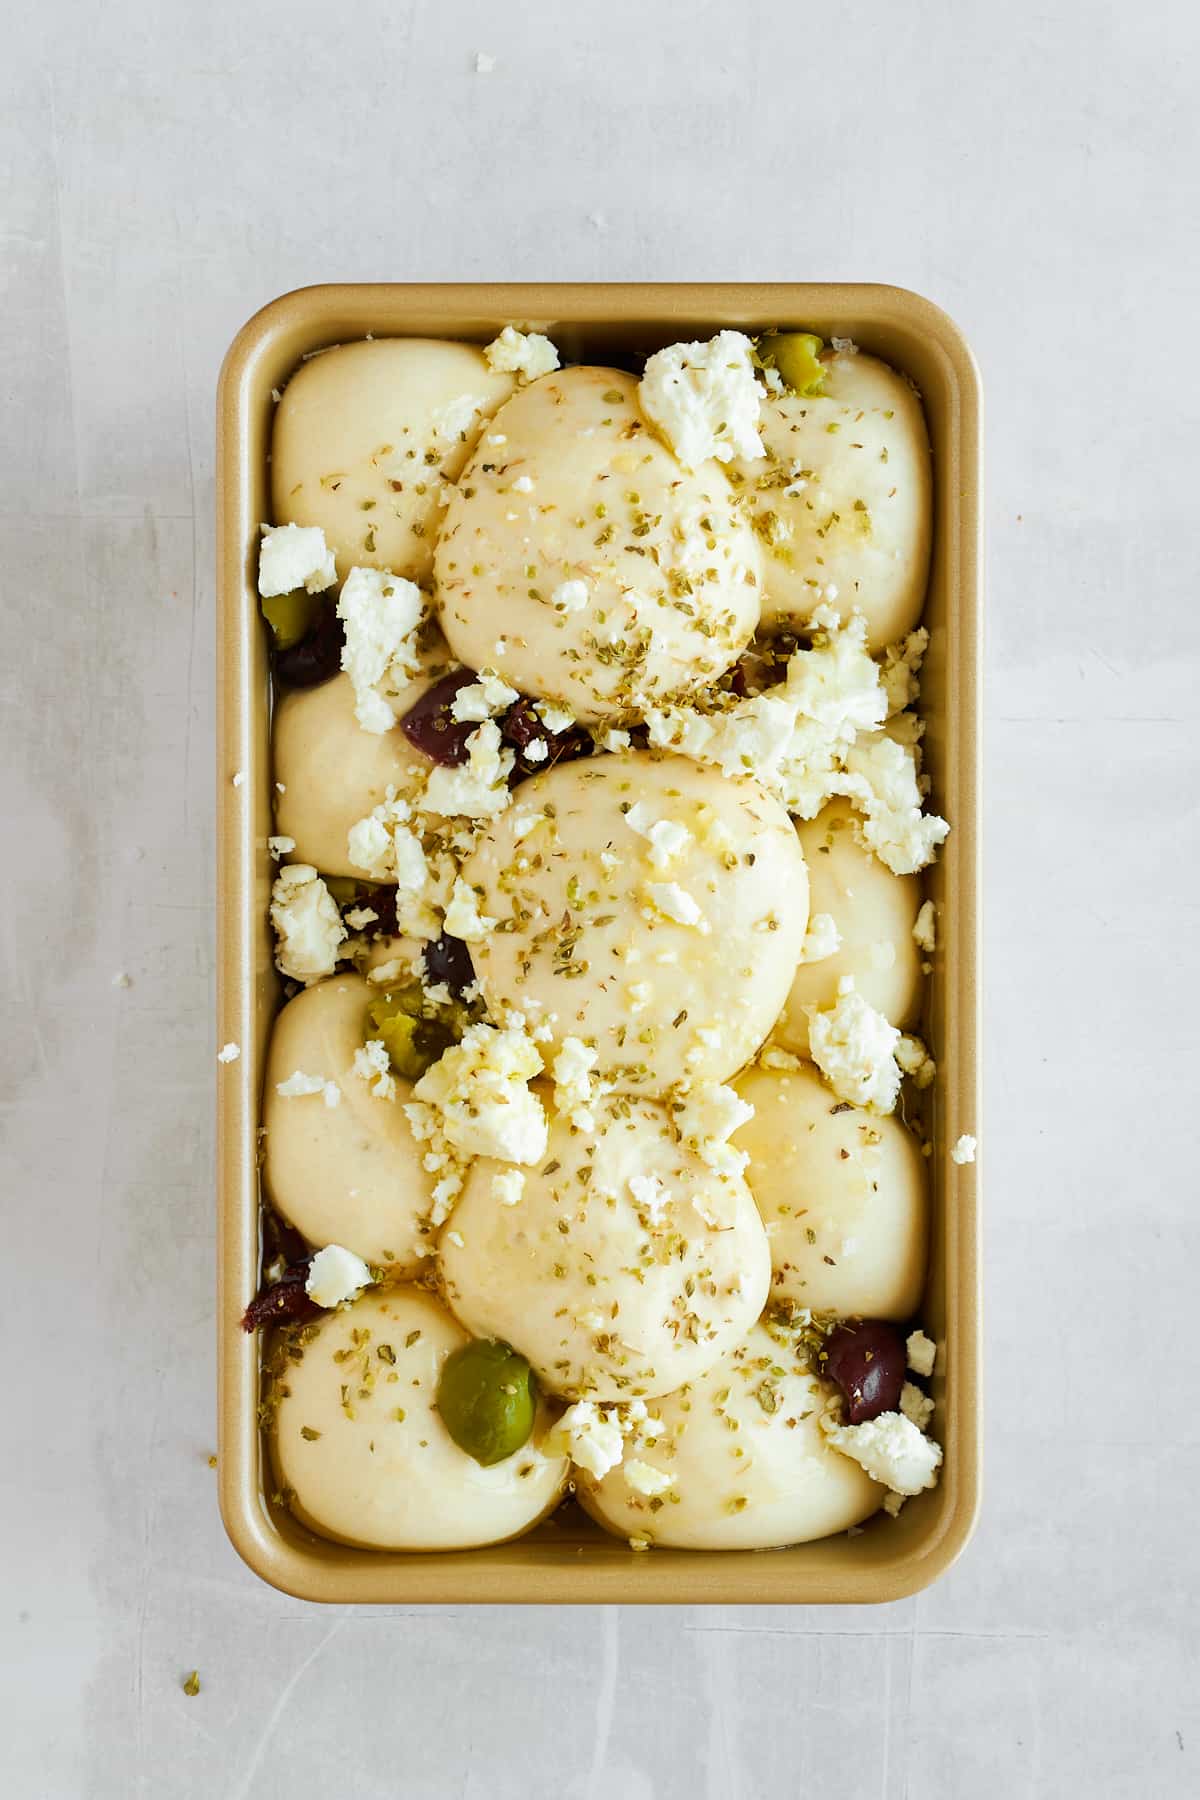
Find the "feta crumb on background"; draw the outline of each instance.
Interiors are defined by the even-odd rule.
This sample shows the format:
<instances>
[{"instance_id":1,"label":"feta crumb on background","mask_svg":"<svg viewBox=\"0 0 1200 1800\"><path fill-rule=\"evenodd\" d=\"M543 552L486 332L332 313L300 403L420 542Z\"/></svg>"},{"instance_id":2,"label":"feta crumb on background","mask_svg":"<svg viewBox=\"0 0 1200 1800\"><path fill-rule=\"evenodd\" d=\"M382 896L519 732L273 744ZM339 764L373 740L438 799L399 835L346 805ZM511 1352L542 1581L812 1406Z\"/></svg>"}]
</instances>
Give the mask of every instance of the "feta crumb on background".
<instances>
[{"instance_id":1,"label":"feta crumb on background","mask_svg":"<svg viewBox=\"0 0 1200 1800\"><path fill-rule=\"evenodd\" d=\"M558 352L549 338L537 332L523 332L508 324L494 341L487 346L484 353L490 367L495 371L515 373L522 382L532 381L555 370L560 366Z\"/></svg>"},{"instance_id":2,"label":"feta crumb on background","mask_svg":"<svg viewBox=\"0 0 1200 1800\"><path fill-rule=\"evenodd\" d=\"M624 816L625 825L649 844L649 861L656 869L665 870L692 843L692 834L685 826L674 820L654 817L649 803L643 799L632 805Z\"/></svg>"},{"instance_id":3,"label":"feta crumb on background","mask_svg":"<svg viewBox=\"0 0 1200 1800\"><path fill-rule=\"evenodd\" d=\"M622 1461L624 1444L620 1426L611 1409L601 1410L594 1402L585 1400L570 1406L555 1426L552 1435L555 1440L564 1443L572 1461L599 1481Z\"/></svg>"},{"instance_id":4,"label":"feta crumb on background","mask_svg":"<svg viewBox=\"0 0 1200 1800\"><path fill-rule=\"evenodd\" d=\"M704 928L706 924L701 908L695 899L676 883L648 883L645 891L653 907L666 918L687 926Z\"/></svg>"},{"instance_id":5,"label":"feta crumb on background","mask_svg":"<svg viewBox=\"0 0 1200 1800\"><path fill-rule=\"evenodd\" d=\"M662 1494L674 1485L675 1477L638 1458L630 1458L623 1463L624 1478L631 1489L640 1495L652 1498Z\"/></svg>"},{"instance_id":6,"label":"feta crumb on background","mask_svg":"<svg viewBox=\"0 0 1200 1800\"><path fill-rule=\"evenodd\" d=\"M386 1046L382 1039L370 1039L354 1053L353 1072L368 1083L373 1094L382 1099L393 1099L396 1092L396 1084Z\"/></svg>"},{"instance_id":7,"label":"feta crumb on background","mask_svg":"<svg viewBox=\"0 0 1200 1800\"><path fill-rule=\"evenodd\" d=\"M459 689L451 702L451 714L456 721L481 723L505 711L520 698L520 693L492 671L481 671L476 681Z\"/></svg>"},{"instance_id":8,"label":"feta crumb on background","mask_svg":"<svg viewBox=\"0 0 1200 1800\"><path fill-rule=\"evenodd\" d=\"M936 911L932 900L925 900L919 910L912 929L912 936L918 947L932 954L936 948Z\"/></svg>"},{"instance_id":9,"label":"feta crumb on background","mask_svg":"<svg viewBox=\"0 0 1200 1800\"><path fill-rule=\"evenodd\" d=\"M444 915L444 929L450 935L469 943L483 940L494 930L497 923L495 918L480 913L476 893L461 876L456 876L450 900Z\"/></svg>"},{"instance_id":10,"label":"feta crumb on background","mask_svg":"<svg viewBox=\"0 0 1200 1800\"><path fill-rule=\"evenodd\" d=\"M272 835L267 838L267 847L272 860L279 862L283 856L291 853L296 847L296 842L293 837L282 835Z\"/></svg>"},{"instance_id":11,"label":"feta crumb on background","mask_svg":"<svg viewBox=\"0 0 1200 1800\"><path fill-rule=\"evenodd\" d=\"M345 629L340 665L354 687L356 718L363 729L378 735L394 727L397 718L386 696L404 688L421 667L415 637L425 618L426 602L421 590L409 580L375 568L354 567L347 576L337 603L337 614Z\"/></svg>"},{"instance_id":12,"label":"feta crumb on background","mask_svg":"<svg viewBox=\"0 0 1200 1800\"><path fill-rule=\"evenodd\" d=\"M276 966L286 975L307 985L335 971L339 948L348 935L335 901L314 867L303 863L283 866L273 886L270 917L277 934Z\"/></svg>"},{"instance_id":13,"label":"feta crumb on background","mask_svg":"<svg viewBox=\"0 0 1200 1800\"><path fill-rule=\"evenodd\" d=\"M738 456L757 460L765 455L758 429L762 392L755 377L750 340L740 332L722 331L707 342L676 343L649 357L637 392L643 414L656 427L684 468L693 469L711 457L726 463Z\"/></svg>"},{"instance_id":14,"label":"feta crumb on background","mask_svg":"<svg viewBox=\"0 0 1200 1800\"><path fill-rule=\"evenodd\" d=\"M341 1090L335 1082L297 1070L290 1077L276 1084L276 1091L282 1098L297 1098L321 1095L327 1107L334 1110L341 1102Z\"/></svg>"},{"instance_id":15,"label":"feta crumb on background","mask_svg":"<svg viewBox=\"0 0 1200 1800\"><path fill-rule=\"evenodd\" d=\"M841 946L841 934L832 914L818 913L810 916L801 951L800 963L810 964L827 959L838 952Z\"/></svg>"},{"instance_id":16,"label":"feta crumb on background","mask_svg":"<svg viewBox=\"0 0 1200 1800\"><path fill-rule=\"evenodd\" d=\"M479 74L489 74L494 71L496 64L495 57L482 51L475 53L474 64L475 72Z\"/></svg>"},{"instance_id":17,"label":"feta crumb on background","mask_svg":"<svg viewBox=\"0 0 1200 1800\"><path fill-rule=\"evenodd\" d=\"M937 1066L921 1039L911 1034L902 1034L895 1048L895 1059L902 1072L910 1077L916 1087L921 1090L928 1088L936 1077Z\"/></svg>"},{"instance_id":18,"label":"feta crumb on background","mask_svg":"<svg viewBox=\"0 0 1200 1800\"><path fill-rule=\"evenodd\" d=\"M220 1063L227 1064L237 1061L241 1056L240 1046L233 1042L225 1044L218 1053L217 1059Z\"/></svg>"},{"instance_id":19,"label":"feta crumb on background","mask_svg":"<svg viewBox=\"0 0 1200 1800\"><path fill-rule=\"evenodd\" d=\"M323 529L290 524L280 527L263 526L259 552L258 591L263 598L279 596L304 588L310 593L318 593L334 585L337 578L335 558L327 546Z\"/></svg>"},{"instance_id":20,"label":"feta crumb on background","mask_svg":"<svg viewBox=\"0 0 1200 1800\"><path fill-rule=\"evenodd\" d=\"M523 1195L526 1179L524 1171L518 1168L503 1170L492 1177L491 1188L492 1198L502 1205L511 1207L519 1203Z\"/></svg>"},{"instance_id":21,"label":"feta crumb on background","mask_svg":"<svg viewBox=\"0 0 1200 1800\"><path fill-rule=\"evenodd\" d=\"M355 1298L372 1280L370 1269L360 1257L341 1246L334 1244L322 1248L313 1256L305 1284L306 1293L319 1306L331 1308Z\"/></svg>"},{"instance_id":22,"label":"feta crumb on background","mask_svg":"<svg viewBox=\"0 0 1200 1800\"><path fill-rule=\"evenodd\" d=\"M902 1386L899 1404L900 1412L923 1432L926 1432L934 1410L934 1401L915 1384L907 1381Z\"/></svg>"},{"instance_id":23,"label":"feta crumb on background","mask_svg":"<svg viewBox=\"0 0 1200 1800\"><path fill-rule=\"evenodd\" d=\"M687 1147L695 1150L705 1164L724 1176L740 1175L748 1162L748 1152L732 1148L727 1139L742 1125L754 1117L754 1106L740 1097L731 1086L715 1082L701 1082L692 1087L678 1090L672 1102L672 1111L680 1137Z\"/></svg>"},{"instance_id":24,"label":"feta crumb on background","mask_svg":"<svg viewBox=\"0 0 1200 1800\"><path fill-rule=\"evenodd\" d=\"M557 610L572 613L581 611L588 605L589 591L586 581L578 578L571 578L561 583L552 591L551 602Z\"/></svg>"},{"instance_id":25,"label":"feta crumb on background","mask_svg":"<svg viewBox=\"0 0 1200 1800\"><path fill-rule=\"evenodd\" d=\"M114 988L127 989L132 986L132 978L127 972L118 972L112 976L111 984Z\"/></svg>"},{"instance_id":26,"label":"feta crumb on background","mask_svg":"<svg viewBox=\"0 0 1200 1800\"><path fill-rule=\"evenodd\" d=\"M826 1418L821 1421L822 1428L831 1446L856 1461L870 1477L899 1494L910 1496L936 1486L938 1469L942 1461L942 1447L928 1437L903 1413L893 1411L856 1425L840 1425Z\"/></svg>"},{"instance_id":27,"label":"feta crumb on background","mask_svg":"<svg viewBox=\"0 0 1200 1800\"><path fill-rule=\"evenodd\" d=\"M976 1160L977 1138L970 1134L963 1134L958 1138L951 1151L951 1159L960 1166L972 1163Z\"/></svg>"},{"instance_id":28,"label":"feta crumb on background","mask_svg":"<svg viewBox=\"0 0 1200 1800\"><path fill-rule=\"evenodd\" d=\"M936 1344L919 1328L906 1339L906 1353L908 1367L918 1374L928 1377L933 1373L936 1360Z\"/></svg>"}]
</instances>

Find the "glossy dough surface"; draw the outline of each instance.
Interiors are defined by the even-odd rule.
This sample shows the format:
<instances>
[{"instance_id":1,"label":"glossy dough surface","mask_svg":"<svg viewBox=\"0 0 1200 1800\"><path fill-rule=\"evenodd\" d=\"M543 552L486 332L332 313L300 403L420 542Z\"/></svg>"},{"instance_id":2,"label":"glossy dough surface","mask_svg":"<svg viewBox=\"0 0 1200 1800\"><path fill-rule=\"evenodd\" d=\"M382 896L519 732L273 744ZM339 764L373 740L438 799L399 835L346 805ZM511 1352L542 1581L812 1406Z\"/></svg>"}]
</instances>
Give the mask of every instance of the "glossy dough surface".
<instances>
[{"instance_id":1,"label":"glossy dough surface","mask_svg":"<svg viewBox=\"0 0 1200 1800\"><path fill-rule=\"evenodd\" d=\"M278 1401L273 1447L280 1478L293 1492L292 1509L306 1524L337 1541L383 1549L428 1551L471 1547L502 1541L529 1529L558 1502L568 1469L564 1457L545 1457L538 1448L550 1423L542 1408L529 1443L502 1462L484 1468L454 1444L436 1411L437 1385L445 1358L468 1340L440 1303L423 1289L370 1290L351 1306L325 1316L298 1363L288 1363L285 1396Z\"/></svg>"},{"instance_id":2,"label":"glossy dough surface","mask_svg":"<svg viewBox=\"0 0 1200 1800\"><path fill-rule=\"evenodd\" d=\"M389 785L404 793L431 764L398 727L380 734L364 731L356 720L350 676L341 674L317 687L285 693L275 708L273 734L275 777L285 791L276 791L276 831L295 840L294 860L309 862L325 875L364 877L347 856L349 830L385 799ZM396 705L401 713L432 684L424 675L408 687Z\"/></svg>"},{"instance_id":3,"label":"glossy dough surface","mask_svg":"<svg viewBox=\"0 0 1200 1800\"><path fill-rule=\"evenodd\" d=\"M465 879L482 893L481 910L501 925L471 949L480 987L494 1016L514 1008L552 1026L554 1043L574 1033L596 1044L598 1072L626 1090L658 1095L683 1078L721 1080L739 1069L765 1039L790 990L807 921L807 878L798 838L783 807L750 777L734 780L681 756L629 752L560 766L522 785L511 808L488 829L464 868ZM654 866L651 843L627 822L628 809L638 803L641 818L685 827L688 842L662 867ZM672 887L694 902L702 917L692 925L665 916L660 906L677 904Z\"/></svg>"},{"instance_id":4,"label":"glossy dough surface","mask_svg":"<svg viewBox=\"0 0 1200 1800\"><path fill-rule=\"evenodd\" d=\"M919 877L894 875L862 842L856 813L848 803L837 799L810 822L797 821L796 828L808 870L810 915L829 914L838 926L842 945L835 954L812 964L800 962L774 1035L785 1047L806 1055L810 1041L806 1005L824 1009L835 1004L840 977L852 975L857 991L895 1026L908 1027L917 1020L921 995L921 953L911 934L923 898Z\"/></svg>"},{"instance_id":5,"label":"glossy dough surface","mask_svg":"<svg viewBox=\"0 0 1200 1800\"><path fill-rule=\"evenodd\" d=\"M772 1298L840 1316L910 1319L919 1304L926 1271L929 1225L928 1177L918 1143L898 1119L843 1106L810 1065L796 1071L748 1070L735 1084L740 1095L755 1107L755 1116L738 1130L733 1141L751 1157L745 1173L769 1236L773 1269Z\"/></svg>"},{"instance_id":6,"label":"glossy dough surface","mask_svg":"<svg viewBox=\"0 0 1200 1800\"><path fill-rule=\"evenodd\" d=\"M338 1243L375 1265L392 1265L404 1276L419 1272L427 1242L419 1228L431 1210L433 1177L426 1172L402 1106L412 1093L409 1084L397 1075L394 1099L380 1098L353 1068L355 1051L366 1041L369 986L360 976L336 975L296 995L277 1016L267 1056L263 1098L264 1184L272 1204L315 1247ZM321 1094L285 1097L275 1087L297 1072L335 1082L341 1091L340 1104L328 1108Z\"/></svg>"},{"instance_id":7,"label":"glossy dough surface","mask_svg":"<svg viewBox=\"0 0 1200 1800\"><path fill-rule=\"evenodd\" d=\"M854 1461L828 1447L818 1424L828 1393L787 1341L757 1324L741 1344L689 1387L648 1404L648 1412L665 1427L657 1441L636 1445L624 1463L599 1481L576 1470L577 1495L589 1513L618 1536L646 1538L653 1544L707 1550L769 1548L804 1542L849 1528L878 1510L884 1492ZM670 1489L651 1499L631 1488L626 1472L630 1458L674 1478Z\"/></svg>"},{"instance_id":8,"label":"glossy dough surface","mask_svg":"<svg viewBox=\"0 0 1200 1800\"><path fill-rule=\"evenodd\" d=\"M522 1196L514 1207L499 1203L491 1185L502 1164L476 1162L438 1248L447 1295L456 1314L475 1335L503 1337L526 1356L547 1388L564 1395L614 1399L664 1393L703 1372L746 1333L765 1303L771 1271L767 1239L748 1188L740 1177L720 1177L680 1144L665 1107L650 1102L611 1099L596 1105L596 1135L577 1132L562 1118L553 1123L543 1165L527 1172ZM657 1179L662 1205L640 1200L629 1179Z\"/></svg>"},{"instance_id":9,"label":"glossy dough surface","mask_svg":"<svg viewBox=\"0 0 1200 1800\"><path fill-rule=\"evenodd\" d=\"M738 462L733 467L765 548L762 623L765 629L802 625L831 583L838 589L834 603L845 619L857 607L867 619L870 648L876 651L905 635L919 620L925 596L931 539L932 487L927 431L919 398L904 379L885 364L867 354L836 353L827 360L825 391L820 397L768 396L761 405L760 430L768 462Z\"/></svg>"},{"instance_id":10,"label":"glossy dough surface","mask_svg":"<svg viewBox=\"0 0 1200 1800\"><path fill-rule=\"evenodd\" d=\"M708 685L733 664L759 620L761 556L756 536L735 507L729 482L717 463L688 474L642 422L634 377L619 371L578 366L546 377L517 392L493 420L450 499L435 554L436 596L445 635L456 655L469 667L494 669L526 694L553 698L586 722L622 715L639 695L649 704Z\"/></svg>"},{"instance_id":11,"label":"glossy dough surface","mask_svg":"<svg viewBox=\"0 0 1200 1800\"><path fill-rule=\"evenodd\" d=\"M303 363L288 383L276 412L272 445L272 486L275 523L323 527L341 581L354 565L385 568L422 584L430 579L433 545L448 490L446 484L456 479L485 422L513 389L513 376L491 371L481 350L471 345L426 339L380 339L339 346Z\"/></svg>"}]
</instances>

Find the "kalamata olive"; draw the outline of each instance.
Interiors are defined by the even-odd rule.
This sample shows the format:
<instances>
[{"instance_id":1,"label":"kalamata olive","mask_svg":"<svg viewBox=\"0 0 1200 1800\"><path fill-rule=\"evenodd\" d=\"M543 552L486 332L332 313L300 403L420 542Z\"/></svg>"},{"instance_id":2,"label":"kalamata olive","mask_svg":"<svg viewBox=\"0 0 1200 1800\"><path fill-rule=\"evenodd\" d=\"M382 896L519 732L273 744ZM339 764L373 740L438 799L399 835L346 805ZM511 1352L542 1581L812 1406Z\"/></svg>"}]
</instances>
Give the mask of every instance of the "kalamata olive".
<instances>
[{"instance_id":1,"label":"kalamata olive","mask_svg":"<svg viewBox=\"0 0 1200 1800\"><path fill-rule=\"evenodd\" d=\"M423 952L423 965L426 984L432 986L443 983L455 994L459 995L476 979L468 947L463 940L444 933L437 939L426 943Z\"/></svg>"},{"instance_id":2,"label":"kalamata olive","mask_svg":"<svg viewBox=\"0 0 1200 1800\"><path fill-rule=\"evenodd\" d=\"M478 721L457 721L452 716L451 705L460 689L475 682L477 678L474 672L463 669L446 675L432 685L399 721L401 728L412 744L435 762L449 766L464 764L468 759L467 740L479 728Z\"/></svg>"},{"instance_id":3,"label":"kalamata olive","mask_svg":"<svg viewBox=\"0 0 1200 1800\"><path fill-rule=\"evenodd\" d=\"M305 1287L312 1257L305 1257L302 1261L289 1265L278 1279L263 1288L247 1308L241 1320L242 1327L247 1333L266 1325L302 1322L313 1318L322 1310L308 1294Z\"/></svg>"},{"instance_id":4,"label":"kalamata olive","mask_svg":"<svg viewBox=\"0 0 1200 1800\"><path fill-rule=\"evenodd\" d=\"M302 640L288 648L276 650L274 661L275 673L281 681L292 687L311 687L330 679L339 672L343 642L342 624L333 608L325 604L321 609L314 626Z\"/></svg>"},{"instance_id":5,"label":"kalamata olive","mask_svg":"<svg viewBox=\"0 0 1200 1800\"><path fill-rule=\"evenodd\" d=\"M544 771L559 762L573 760L592 754L594 746L590 733L580 727L572 727L562 732L551 732L537 713L530 699L523 697L511 706L500 722L502 738L517 750L517 764L515 774L526 775ZM534 745L542 746L542 752L528 753Z\"/></svg>"},{"instance_id":6,"label":"kalamata olive","mask_svg":"<svg viewBox=\"0 0 1200 1800\"><path fill-rule=\"evenodd\" d=\"M833 1381L845 1396L847 1421L855 1425L897 1408L906 1375L905 1335L892 1323L867 1320L842 1323L829 1334L820 1356L820 1372Z\"/></svg>"},{"instance_id":7,"label":"kalamata olive","mask_svg":"<svg viewBox=\"0 0 1200 1800\"><path fill-rule=\"evenodd\" d=\"M343 894L335 893L343 919L350 913L356 914L366 911L374 913L375 917L364 924L348 926L368 939L399 935L396 911L396 888L346 882L345 886L349 891ZM333 893L332 882L338 878L326 877L327 884Z\"/></svg>"}]
</instances>

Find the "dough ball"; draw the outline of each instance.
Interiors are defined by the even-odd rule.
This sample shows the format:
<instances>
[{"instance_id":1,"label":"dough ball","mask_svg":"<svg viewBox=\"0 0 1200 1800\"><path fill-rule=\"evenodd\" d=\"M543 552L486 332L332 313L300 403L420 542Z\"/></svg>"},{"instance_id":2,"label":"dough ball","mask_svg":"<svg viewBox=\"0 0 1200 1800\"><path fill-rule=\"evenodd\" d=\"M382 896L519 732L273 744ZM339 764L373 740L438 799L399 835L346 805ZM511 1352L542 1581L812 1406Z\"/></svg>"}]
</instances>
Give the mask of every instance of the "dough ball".
<instances>
[{"instance_id":1,"label":"dough ball","mask_svg":"<svg viewBox=\"0 0 1200 1800\"><path fill-rule=\"evenodd\" d=\"M322 873L364 879L364 872L349 861L347 845L350 829L385 799L389 785L405 794L432 765L398 727L381 734L362 730L356 718L353 688L348 675L341 674L317 687L285 693L274 711L273 740L275 778L285 790L275 792L276 832L296 840L291 859L310 863ZM431 677L423 674L406 689L396 706L401 714L433 683Z\"/></svg>"},{"instance_id":2,"label":"dough ball","mask_svg":"<svg viewBox=\"0 0 1200 1800\"><path fill-rule=\"evenodd\" d=\"M576 366L545 377L518 391L498 414L467 466L450 500L435 554L436 596L444 632L459 660L474 668L492 667L523 693L555 699L586 723L626 714L638 706L701 692L734 663L759 620L761 555L757 539L737 509L727 477L714 462L687 474L643 423L637 405L637 381L627 373Z\"/></svg>"},{"instance_id":3,"label":"dough ball","mask_svg":"<svg viewBox=\"0 0 1200 1800\"><path fill-rule=\"evenodd\" d=\"M911 934L923 898L919 876L895 876L863 843L857 815L847 801L829 803L813 821L796 823L808 871L810 915L827 914L835 920L842 943L837 953L813 963L800 962L774 1035L781 1044L805 1056L809 1046L809 1021L804 1007L828 1008L835 1003L841 976L853 976L857 991L895 1026L909 1028L919 1017L922 985L921 953Z\"/></svg>"},{"instance_id":4,"label":"dough ball","mask_svg":"<svg viewBox=\"0 0 1200 1800\"><path fill-rule=\"evenodd\" d=\"M354 565L384 568L418 582L427 582L448 484L457 478L485 423L513 390L513 376L492 371L478 347L453 342L396 338L353 343L334 348L302 364L288 383L275 414L272 447L272 487L274 522L323 527L341 581Z\"/></svg>"},{"instance_id":5,"label":"dough ball","mask_svg":"<svg viewBox=\"0 0 1200 1800\"><path fill-rule=\"evenodd\" d=\"M791 395L768 397L761 408L760 432L769 460L730 465L764 546L763 629L802 626L820 599L831 600L845 619L856 607L867 618L870 649L878 650L902 637L917 623L924 605L931 542L932 487L929 445L921 403L909 384L886 364L866 354L836 353L827 359L825 393L814 398Z\"/></svg>"},{"instance_id":6,"label":"dough ball","mask_svg":"<svg viewBox=\"0 0 1200 1800\"><path fill-rule=\"evenodd\" d=\"M381 1098L354 1068L355 1053L373 1034L366 1011L372 990L360 976L336 975L296 995L277 1016L268 1052L264 1084L264 1184L272 1205L317 1248L336 1242L375 1265L388 1265L405 1275L417 1274L430 1241L420 1231L431 1210L433 1177L426 1172L402 1106L411 1096L410 1085L396 1075L394 1098ZM285 1098L275 1089L297 1072L337 1084L341 1102L330 1108L320 1093Z\"/></svg>"},{"instance_id":7,"label":"dough ball","mask_svg":"<svg viewBox=\"0 0 1200 1800\"><path fill-rule=\"evenodd\" d=\"M707 1550L771 1548L804 1542L847 1529L877 1511L885 1493L855 1462L828 1446L818 1423L829 1392L808 1369L806 1357L786 1336L757 1323L742 1342L693 1383L648 1404L650 1419L661 1422L661 1434L645 1433L627 1449L625 1462L599 1481L576 1468L576 1492L582 1504L602 1525L623 1538L642 1537L658 1545ZM670 1479L670 1485L654 1495L640 1493L631 1481L647 1470Z\"/></svg>"},{"instance_id":8,"label":"dough ball","mask_svg":"<svg viewBox=\"0 0 1200 1800\"><path fill-rule=\"evenodd\" d=\"M807 1065L796 1071L747 1070L735 1083L739 1095L755 1107L754 1117L736 1131L733 1141L751 1157L745 1173L768 1233L773 1267L772 1297L838 1316L906 1320L918 1310L927 1266L929 1219L927 1173L917 1142L899 1120L842 1105L813 1068Z\"/></svg>"},{"instance_id":9,"label":"dough ball","mask_svg":"<svg viewBox=\"0 0 1200 1800\"><path fill-rule=\"evenodd\" d=\"M599 1050L596 1072L626 1090L659 1095L683 1078L720 1081L740 1068L765 1038L789 992L807 920L807 878L799 841L784 809L751 777L733 779L684 757L631 751L559 766L521 785L513 806L491 825L466 863L465 879L482 891L481 908L499 927L470 948L478 979L493 1015L514 1008L551 1027L555 1047L565 1035L579 1035Z\"/></svg>"},{"instance_id":10,"label":"dough ball","mask_svg":"<svg viewBox=\"0 0 1200 1800\"><path fill-rule=\"evenodd\" d=\"M596 1132L580 1132L561 1117L554 1121L541 1167L527 1171L520 1199L510 1207L493 1193L493 1180L505 1165L483 1159L475 1164L439 1244L442 1274L451 1308L474 1335L502 1337L525 1354L546 1388L561 1395L612 1400L664 1393L699 1375L742 1337L761 1311L769 1287L770 1259L766 1236L743 1178L719 1175L680 1144L666 1108L648 1101L611 1098L595 1106Z\"/></svg>"},{"instance_id":11,"label":"dough ball","mask_svg":"<svg viewBox=\"0 0 1200 1800\"><path fill-rule=\"evenodd\" d=\"M502 1461L484 1468L454 1444L437 1413L436 1396L442 1366L449 1355L469 1340L433 1295L416 1288L369 1289L353 1305L325 1316L297 1362L287 1363L286 1392L278 1401L273 1438L278 1477L292 1491L291 1508L308 1527L337 1541L379 1549L426 1551L461 1549L503 1541L530 1529L556 1505L565 1483L567 1462L538 1449L550 1425L543 1408L527 1445Z\"/></svg>"}]
</instances>

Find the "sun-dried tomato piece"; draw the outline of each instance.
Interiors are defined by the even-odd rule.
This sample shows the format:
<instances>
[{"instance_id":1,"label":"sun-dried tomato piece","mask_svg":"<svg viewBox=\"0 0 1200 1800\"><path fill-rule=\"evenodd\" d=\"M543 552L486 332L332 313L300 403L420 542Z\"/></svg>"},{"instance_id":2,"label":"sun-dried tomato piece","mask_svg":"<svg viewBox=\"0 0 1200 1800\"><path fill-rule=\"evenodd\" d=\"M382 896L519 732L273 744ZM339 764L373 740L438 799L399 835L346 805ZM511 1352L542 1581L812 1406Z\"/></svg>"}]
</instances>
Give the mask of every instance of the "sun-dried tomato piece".
<instances>
[{"instance_id":1,"label":"sun-dried tomato piece","mask_svg":"<svg viewBox=\"0 0 1200 1800\"><path fill-rule=\"evenodd\" d=\"M247 1333L274 1324L302 1322L316 1317L322 1310L306 1291L305 1285L312 1257L306 1257L302 1262L289 1265L278 1280L265 1287L248 1306L241 1320L242 1327Z\"/></svg>"}]
</instances>

